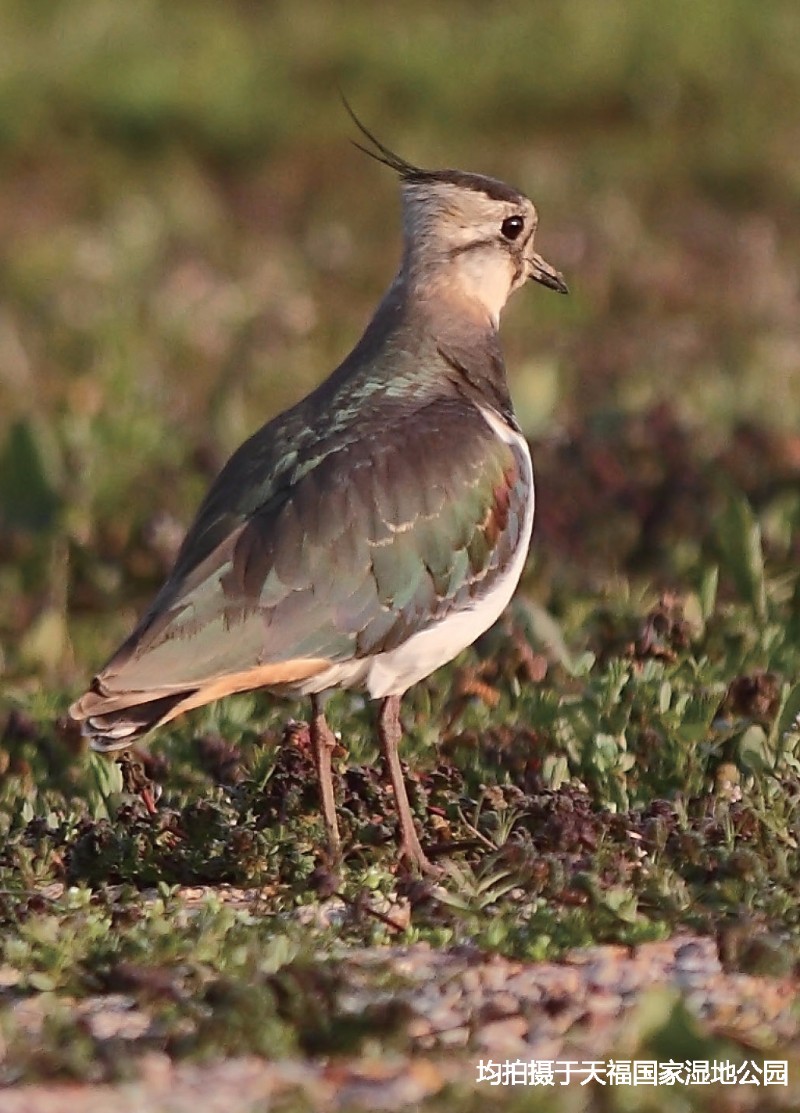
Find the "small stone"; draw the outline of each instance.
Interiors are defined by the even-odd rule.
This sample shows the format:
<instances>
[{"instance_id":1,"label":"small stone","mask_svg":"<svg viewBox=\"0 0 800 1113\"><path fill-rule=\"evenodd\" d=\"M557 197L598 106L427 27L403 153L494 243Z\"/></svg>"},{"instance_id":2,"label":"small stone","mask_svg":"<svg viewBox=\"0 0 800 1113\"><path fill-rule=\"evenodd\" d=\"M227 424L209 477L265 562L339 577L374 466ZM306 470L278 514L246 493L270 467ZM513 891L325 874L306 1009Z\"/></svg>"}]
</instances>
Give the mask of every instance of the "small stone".
<instances>
[{"instance_id":1,"label":"small stone","mask_svg":"<svg viewBox=\"0 0 800 1113\"><path fill-rule=\"evenodd\" d=\"M542 988L539 982L537 969L533 968L524 970L510 978L507 983L507 991L511 993L522 1003L534 1003L540 1001L542 997Z\"/></svg>"},{"instance_id":2,"label":"small stone","mask_svg":"<svg viewBox=\"0 0 800 1113\"><path fill-rule=\"evenodd\" d=\"M709 973L716 972L720 970L716 944L712 939L702 939L698 938L682 942L675 951L675 963L682 970L703 970Z\"/></svg>"},{"instance_id":3,"label":"small stone","mask_svg":"<svg viewBox=\"0 0 800 1113\"><path fill-rule=\"evenodd\" d=\"M166 1053L155 1051L149 1051L144 1053L138 1061L138 1068L142 1083L147 1088L157 1090L166 1089L170 1086L174 1070L172 1061Z\"/></svg>"},{"instance_id":4,"label":"small stone","mask_svg":"<svg viewBox=\"0 0 800 1113\"><path fill-rule=\"evenodd\" d=\"M484 1003L480 1010L481 1019L489 1022L520 1014L520 1001L511 993L507 991L502 991L497 993Z\"/></svg>"},{"instance_id":5,"label":"small stone","mask_svg":"<svg viewBox=\"0 0 800 1113\"><path fill-rule=\"evenodd\" d=\"M469 1038L469 1028L463 1025L437 1034L437 1045L442 1048L453 1047L463 1047L467 1045Z\"/></svg>"},{"instance_id":6,"label":"small stone","mask_svg":"<svg viewBox=\"0 0 800 1113\"><path fill-rule=\"evenodd\" d=\"M479 971L475 969L467 969L461 976L461 985L464 991L468 993L476 993L481 988L481 977Z\"/></svg>"},{"instance_id":7,"label":"small stone","mask_svg":"<svg viewBox=\"0 0 800 1113\"><path fill-rule=\"evenodd\" d=\"M417 1016L408 1022L406 1031L409 1038L413 1040L423 1040L432 1035L432 1025L430 1019L426 1016Z\"/></svg>"},{"instance_id":8,"label":"small stone","mask_svg":"<svg viewBox=\"0 0 800 1113\"><path fill-rule=\"evenodd\" d=\"M460 1027L463 1023L463 1015L450 1008L437 1008L428 1015L430 1026L432 1033L437 1036L446 1031Z\"/></svg>"},{"instance_id":9,"label":"small stone","mask_svg":"<svg viewBox=\"0 0 800 1113\"><path fill-rule=\"evenodd\" d=\"M16 987L22 979L22 975L19 971L8 965L0 966L0 989Z\"/></svg>"},{"instance_id":10,"label":"small stone","mask_svg":"<svg viewBox=\"0 0 800 1113\"><path fill-rule=\"evenodd\" d=\"M482 1025L475 1035L475 1044L479 1049L489 1051L495 1054L510 1054L523 1049L528 1031L528 1022L523 1016L515 1016Z\"/></svg>"},{"instance_id":11,"label":"small stone","mask_svg":"<svg viewBox=\"0 0 800 1113\"><path fill-rule=\"evenodd\" d=\"M615 993L592 993L586 1004L586 1016L590 1019L601 1019L605 1022L611 1017L621 1014L624 1008L621 996Z\"/></svg>"}]
</instances>

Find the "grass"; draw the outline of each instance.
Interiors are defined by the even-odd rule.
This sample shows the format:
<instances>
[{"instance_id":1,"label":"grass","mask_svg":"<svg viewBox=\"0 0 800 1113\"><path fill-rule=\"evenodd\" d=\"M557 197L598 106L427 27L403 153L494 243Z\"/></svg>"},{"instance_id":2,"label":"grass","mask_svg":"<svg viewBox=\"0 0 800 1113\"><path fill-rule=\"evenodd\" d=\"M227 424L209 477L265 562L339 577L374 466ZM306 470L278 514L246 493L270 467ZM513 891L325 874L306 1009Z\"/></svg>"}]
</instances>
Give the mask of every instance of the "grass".
<instances>
[{"instance_id":1,"label":"grass","mask_svg":"<svg viewBox=\"0 0 800 1113\"><path fill-rule=\"evenodd\" d=\"M177 1059L234 1053L315 1056L407 1047L402 1012L342 1016L337 955L369 945L422 939L441 949L467 944L527 960L557 957L575 945L656 940L683 928L716 935L730 968L773 975L797 971L800 595L798 584L797 178L798 31L792 3L627 4L413 5L354 8L334 20L325 4L108 3L10 3L0 12L0 230L0 663L3 691L0 802L0 913L4 970L14 995L42 996L52 1013L37 1045L3 1013L4 1079L63 1076L99 1079L137 1073L130 1044L100 1045L68 1002L121 988L156 1011L159 1046ZM421 164L444 162L504 176L531 191L541 210L540 250L569 277L571 299L519 294L503 326L517 412L534 446L538 480L537 531L526 577L506 621L404 702L411 801L427 841L452 868L440 899L395 876L391 801L379 776L369 709L342 695L330 705L342 744L335 770L347 859L343 923L313 917L334 886L321 858L322 827L301 720L306 709L251 697L231 700L174 725L123 768L89 757L62 717L70 699L126 632L163 577L198 498L228 452L260 422L315 385L354 340L397 262L395 184L350 148L338 85L386 141ZM246 908L209 895L190 913L183 895L192 886L259 890ZM136 790L145 779L164 786L156 815L149 814ZM391 918L401 904L409 914L401 931Z\"/></svg>"}]
</instances>

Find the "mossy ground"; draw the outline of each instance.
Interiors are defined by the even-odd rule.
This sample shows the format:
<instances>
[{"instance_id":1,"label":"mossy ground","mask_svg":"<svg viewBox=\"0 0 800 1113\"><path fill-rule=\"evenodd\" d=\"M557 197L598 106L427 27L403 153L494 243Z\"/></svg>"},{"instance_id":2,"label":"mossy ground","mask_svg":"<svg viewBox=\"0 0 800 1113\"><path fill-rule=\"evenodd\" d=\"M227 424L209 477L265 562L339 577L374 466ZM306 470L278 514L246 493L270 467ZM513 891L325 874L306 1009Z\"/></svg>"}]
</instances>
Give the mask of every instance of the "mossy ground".
<instances>
[{"instance_id":1,"label":"mossy ground","mask_svg":"<svg viewBox=\"0 0 800 1113\"><path fill-rule=\"evenodd\" d=\"M800 689L798 275L798 27L793 4L535 4L485 12L484 5L370 6L333 22L325 5L126 4L92 0L74 22L69 4L6 3L2 10L0 268L0 664L3 680L0 810L0 913L6 998L45 994L51 1016L35 1045L4 1016L4 1082L37 1077L117 1078L137 1073L128 1043L100 1044L67 1002L119 990L147 1003L159 1019L158 1046L177 1059L239 1054L320 1056L407 1048L401 1009L341 1016L339 949L419 939L444 948L467 944L534 962L592 942L644 943L686 928L716 937L728 967L774 977L799 970ZM410 692L403 706L410 796L427 845L447 870L439 893L395 870L392 803L381 775L369 708L351 695L332 699L337 793L346 852L344 876L334 878L320 851L323 839L302 707L244 696L191 716L119 766L89 755L64 718L66 707L157 587L203 489L229 451L258 423L315 385L357 335L397 261L395 184L350 148L337 82L372 126L411 159L497 173L530 190L541 209L541 252L568 275L572 298L520 293L503 326L513 395L534 448L538 485L537 525L529 568L508 618L456 662ZM311 913L338 892L349 913L333 924ZM245 906L213 896L226 886L258 892ZM164 789L153 814L138 791L150 780ZM188 910L185 888L201 886L210 894Z\"/></svg>"}]
</instances>

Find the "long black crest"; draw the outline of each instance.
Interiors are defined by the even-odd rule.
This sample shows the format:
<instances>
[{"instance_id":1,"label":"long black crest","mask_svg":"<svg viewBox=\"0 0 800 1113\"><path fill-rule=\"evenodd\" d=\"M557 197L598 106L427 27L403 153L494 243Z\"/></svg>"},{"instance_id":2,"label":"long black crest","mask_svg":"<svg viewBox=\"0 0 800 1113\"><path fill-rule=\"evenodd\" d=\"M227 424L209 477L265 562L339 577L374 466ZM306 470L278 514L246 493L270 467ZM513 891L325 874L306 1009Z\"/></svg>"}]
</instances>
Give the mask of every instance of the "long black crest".
<instances>
[{"instance_id":1,"label":"long black crest","mask_svg":"<svg viewBox=\"0 0 800 1113\"><path fill-rule=\"evenodd\" d=\"M368 156L392 169L399 174L402 179L406 180L431 176L428 172L408 162L393 152L374 135L361 121L344 95L340 92L341 99L348 114L358 129L374 149L369 148L354 140L353 145Z\"/></svg>"},{"instance_id":2,"label":"long black crest","mask_svg":"<svg viewBox=\"0 0 800 1113\"><path fill-rule=\"evenodd\" d=\"M344 95L340 90L340 96L347 113L361 133L368 141L374 150L354 140L353 145L371 158L395 171L403 182L415 183L438 182L449 183L462 188L480 192L493 199L516 204L524 200L523 195L515 189L498 180L480 175L466 173L455 169L426 170L408 162L392 151L375 136L360 120Z\"/></svg>"}]
</instances>

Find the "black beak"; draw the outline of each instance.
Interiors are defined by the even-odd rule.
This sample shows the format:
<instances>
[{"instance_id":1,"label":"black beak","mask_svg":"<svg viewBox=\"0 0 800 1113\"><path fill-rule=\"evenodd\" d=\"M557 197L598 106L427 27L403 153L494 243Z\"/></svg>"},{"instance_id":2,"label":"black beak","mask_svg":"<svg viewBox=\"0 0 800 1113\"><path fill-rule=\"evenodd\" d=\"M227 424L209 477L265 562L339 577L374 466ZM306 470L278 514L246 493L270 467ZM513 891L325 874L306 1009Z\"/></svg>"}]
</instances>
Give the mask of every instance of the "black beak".
<instances>
[{"instance_id":1,"label":"black beak","mask_svg":"<svg viewBox=\"0 0 800 1113\"><path fill-rule=\"evenodd\" d=\"M539 255L535 253L530 261L530 278L543 286L563 294L568 294L568 287L562 275Z\"/></svg>"}]
</instances>

